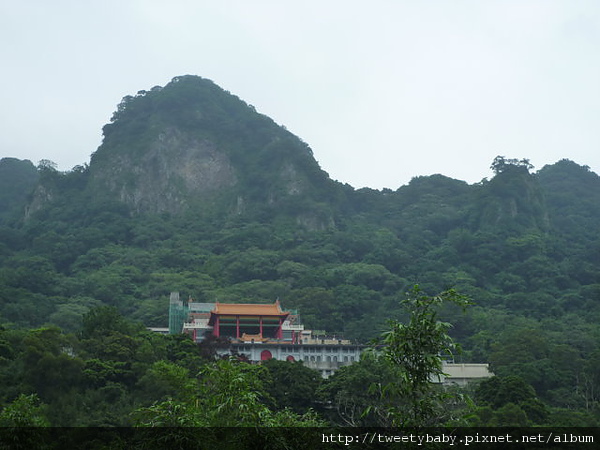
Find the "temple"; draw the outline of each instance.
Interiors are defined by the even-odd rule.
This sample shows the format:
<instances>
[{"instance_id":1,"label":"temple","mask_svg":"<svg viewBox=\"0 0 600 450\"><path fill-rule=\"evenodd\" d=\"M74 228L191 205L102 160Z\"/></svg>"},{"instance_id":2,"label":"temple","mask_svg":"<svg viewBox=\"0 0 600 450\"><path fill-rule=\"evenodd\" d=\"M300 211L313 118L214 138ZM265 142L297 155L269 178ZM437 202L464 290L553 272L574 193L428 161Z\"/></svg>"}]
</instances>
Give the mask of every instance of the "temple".
<instances>
[{"instance_id":1,"label":"temple","mask_svg":"<svg viewBox=\"0 0 600 450\"><path fill-rule=\"evenodd\" d=\"M224 336L245 342L249 341L264 342L275 340L284 340L283 326L290 313L282 311L278 301L273 304L232 304L216 303L214 308L210 313L208 325L212 327L214 336ZM287 326L285 340L292 343L297 343L297 338L294 334L294 330Z\"/></svg>"},{"instance_id":2,"label":"temple","mask_svg":"<svg viewBox=\"0 0 600 450\"><path fill-rule=\"evenodd\" d=\"M245 356L251 361L257 362L272 359L295 361L303 361L305 365L319 371L323 377L327 378L339 368L359 360L363 346L337 336L329 336L324 333L305 329L296 310L283 310L279 302L268 304L197 303L192 300L182 301L177 292L172 292L170 299L169 324L169 334L177 334L184 333L190 335L195 342L201 342L209 336L228 338L230 345L222 352L234 352Z\"/></svg>"}]
</instances>

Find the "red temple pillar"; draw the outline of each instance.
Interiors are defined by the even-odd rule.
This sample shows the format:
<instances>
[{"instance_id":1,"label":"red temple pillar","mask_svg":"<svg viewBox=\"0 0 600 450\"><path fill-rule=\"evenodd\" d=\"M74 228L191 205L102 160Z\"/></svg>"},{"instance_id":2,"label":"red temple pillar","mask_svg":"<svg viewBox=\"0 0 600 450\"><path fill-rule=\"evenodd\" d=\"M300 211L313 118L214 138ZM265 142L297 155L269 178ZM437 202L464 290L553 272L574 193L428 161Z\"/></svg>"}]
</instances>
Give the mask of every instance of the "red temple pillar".
<instances>
[{"instance_id":1,"label":"red temple pillar","mask_svg":"<svg viewBox=\"0 0 600 450\"><path fill-rule=\"evenodd\" d=\"M219 337L219 325L220 323L218 315L215 321L215 324L213 328L213 335L217 337Z\"/></svg>"},{"instance_id":2,"label":"red temple pillar","mask_svg":"<svg viewBox=\"0 0 600 450\"><path fill-rule=\"evenodd\" d=\"M281 317L279 317L279 326L277 332L277 337L278 339L282 339L282 324L283 322Z\"/></svg>"},{"instance_id":3,"label":"red temple pillar","mask_svg":"<svg viewBox=\"0 0 600 450\"><path fill-rule=\"evenodd\" d=\"M240 337L240 322L239 315L237 315L236 318L236 338L239 339Z\"/></svg>"},{"instance_id":4,"label":"red temple pillar","mask_svg":"<svg viewBox=\"0 0 600 450\"><path fill-rule=\"evenodd\" d=\"M259 332L261 339L263 336L263 317L261 316L259 316Z\"/></svg>"}]
</instances>

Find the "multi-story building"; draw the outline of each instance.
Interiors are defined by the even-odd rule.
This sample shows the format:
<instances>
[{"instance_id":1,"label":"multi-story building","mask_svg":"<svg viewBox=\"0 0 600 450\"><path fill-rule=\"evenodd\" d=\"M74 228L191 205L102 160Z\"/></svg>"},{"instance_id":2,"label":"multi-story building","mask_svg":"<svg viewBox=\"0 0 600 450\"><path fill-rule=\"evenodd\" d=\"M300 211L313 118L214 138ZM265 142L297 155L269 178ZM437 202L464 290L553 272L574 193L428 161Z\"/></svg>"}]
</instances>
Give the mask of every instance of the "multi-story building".
<instances>
[{"instance_id":1,"label":"multi-story building","mask_svg":"<svg viewBox=\"0 0 600 450\"><path fill-rule=\"evenodd\" d=\"M328 377L339 368L359 360L363 346L335 336L328 336L323 333L305 329L296 310L282 310L279 300L272 304L256 304L200 303L190 300L186 302L181 300L177 292L173 292L170 297L169 334L187 333L196 342L202 342L207 336L226 337L230 340L229 348L220 350L224 353L235 352L255 362L271 359L294 361L303 361L306 366L318 370L323 377Z\"/></svg>"}]
</instances>

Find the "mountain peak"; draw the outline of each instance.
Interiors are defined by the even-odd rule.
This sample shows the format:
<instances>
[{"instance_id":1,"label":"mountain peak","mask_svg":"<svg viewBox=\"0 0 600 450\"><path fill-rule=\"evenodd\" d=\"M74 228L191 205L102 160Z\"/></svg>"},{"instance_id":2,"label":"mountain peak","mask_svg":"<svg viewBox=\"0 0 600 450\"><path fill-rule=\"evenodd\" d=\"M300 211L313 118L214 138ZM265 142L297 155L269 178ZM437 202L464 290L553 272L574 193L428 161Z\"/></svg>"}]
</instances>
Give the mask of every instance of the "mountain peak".
<instances>
[{"instance_id":1,"label":"mountain peak","mask_svg":"<svg viewBox=\"0 0 600 450\"><path fill-rule=\"evenodd\" d=\"M211 81L197 76L186 75L175 78L164 87L155 87L148 91L139 91L136 96L125 96L108 124L103 129L104 141L92 157L90 165L90 183L94 190L105 192L127 204L136 212L158 213L163 212L177 213L196 202L225 202L230 210L238 213L253 204L274 205L301 194L320 198L331 183L327 174L320 169L309 147L300 139L237 97L219 87Z\"/></svg>"}]
</instances>

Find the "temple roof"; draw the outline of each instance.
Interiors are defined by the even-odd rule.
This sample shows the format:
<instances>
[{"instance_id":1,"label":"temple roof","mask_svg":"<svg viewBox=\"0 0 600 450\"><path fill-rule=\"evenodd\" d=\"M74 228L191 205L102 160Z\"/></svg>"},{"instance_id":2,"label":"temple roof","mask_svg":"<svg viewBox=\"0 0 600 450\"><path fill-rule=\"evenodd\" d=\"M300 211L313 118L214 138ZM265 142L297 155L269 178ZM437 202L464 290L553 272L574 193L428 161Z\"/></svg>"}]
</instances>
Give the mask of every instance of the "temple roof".
<instances>
[{"instance_id":1,"label":"temple roof","mask_svg":"<svg viewBox=\"0 0 600 450\"><path fill-rule=\"evenodd\" d=\"M277 301L273 304L230 304L217 302L214 308L211 312L211 314L228 315L274 316L286 316L290 313L282 311L279 302Z\"/></svg>"}]
</instances>

